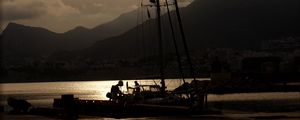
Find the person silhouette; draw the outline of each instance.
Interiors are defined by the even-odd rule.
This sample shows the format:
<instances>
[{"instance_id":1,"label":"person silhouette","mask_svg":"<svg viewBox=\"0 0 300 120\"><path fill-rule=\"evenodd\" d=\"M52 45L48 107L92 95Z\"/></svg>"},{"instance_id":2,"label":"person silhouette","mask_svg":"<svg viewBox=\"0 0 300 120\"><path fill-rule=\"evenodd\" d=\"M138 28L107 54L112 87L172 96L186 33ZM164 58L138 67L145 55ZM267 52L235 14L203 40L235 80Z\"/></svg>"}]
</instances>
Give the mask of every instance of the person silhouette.
<instances>
[{"instance_id":1,"label":"person silhouette","mask_svg":"<svg viewBox=\"0 0 300 120\"><path fill-rule=\"evenodd\" d=\"M140 86L138 82L136 81L134 81L135 85L135 93L140 93Z\"/></svg>"},{"instance_id":2,"label":"person silhouette","mask_svg":"<svg viewBox=\"0 0 300 120\"><path fill-rule=\"evenodd\" d=\"M112 85L111 89L111 93L110 100L115 101L120 100L123 94L119 87L122 87L123 86L123 82L121 79L116 85Z\"/></svg>"}]
</instances>

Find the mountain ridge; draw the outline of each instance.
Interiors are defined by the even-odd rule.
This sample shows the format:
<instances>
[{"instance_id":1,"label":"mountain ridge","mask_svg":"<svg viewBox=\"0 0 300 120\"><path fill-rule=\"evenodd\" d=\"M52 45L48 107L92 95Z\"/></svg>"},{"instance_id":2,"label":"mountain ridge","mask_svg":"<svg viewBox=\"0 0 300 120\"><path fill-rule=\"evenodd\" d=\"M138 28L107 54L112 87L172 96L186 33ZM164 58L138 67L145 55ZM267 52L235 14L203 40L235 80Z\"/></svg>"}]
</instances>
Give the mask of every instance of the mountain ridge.
<instances>
[{"instance_id":1,"label":"mountain ridge","mask_svg":"<svg viewBox=\"0 0 300 120\"><path fill-rule=\"evenodd\" d=\"M201 48L214 48L223 47L243 49L256 49L260 47L260 43L262 40L266 40L288 36L295 36L299 35L299 22L300 20L299 1L295 0L283 1L285 0L274 0L270 1L266 0L254 0L250 1L236 0L219 1L203 0L196 0L188 6L180 9L182 16L183 26L192 51ZM47 33L42 33L47 35L36 34L12 33L12 35L2 35L4 41L7 36L13 43L17 43L25 38L28 41L33 40L32 44L37 41L49 38L48 42L37 44L32 46L44 46L32 51L38 51L47 53L48 55L57 51L68 51L79 50L82 55L91 57L101 55L109 57L110 55L124 57L133 55L132 52L140 52L136 54L142 54L141 51L133 50L137 48L141 50L141 46L145 46L144 49L154 49L151 53L156 51L157 36L155 30L157 30L155 23L155 19L150 19L142 24L137 25L136 20L137 10L121 15L114 20L105 24L89 29L82 27L77 27L63 34L59 34L51 32ZM170 34L164 31L170 31L169 25L164 24L163 28L165 44L171 44L166 46L167 50L173 49ZM18 50L20 54L33 45L28 44L24 49ZM11 46L11 48L3 48L7 50L20 49L16 46ZM141 39L142 36L144 39L144 45L136 39ZM162 20L167 20L167 15L162 15ZM144 33L141 33L141 29L144 29ZM174 12L172 12L173 18L174 16ZM178 27L174 29L178 31Z\"/></svg>"},{"instance_id":2,"label":"mountain ridge","mask_svg":"<svg viewBox=\"0 0 300 120\"><path fill-rule=\"evenodd\" d=\"M264 0L255 0L246 2L242 0L212 1L212 0L195 1L187 7L180 9L182 17L183 25L189 45L191 50L198 50L208 48L222 48L245 49L252 49L259 50L261 46L262 41L292 36L300 36L300 23L296 21L300 21L300 4L298 4L300 1L294 0L287 1L281 0L268 1ZM109 58L114 57L125 58L130 56L132 57L143 54L140 51L152 49L156 49L145 54L151 54L158 53L157 48L158 44L157 40L157 36L155 32L157 26L149 26L151 25L155 25L155 20L151 19L119 36L109 38L105 40L96 42L93 46L85 50L82 55L83 56L101 58L105 57ZM162 30L164 33L163 37L165 46L167 51L174 48L171 38L171 34L164 31L171 31L169 25L163 24ZM150 29L153 31L144 31L146 35L140 35L139 39L143 36L144 40L139 42L144 42L146 45L139 43L136 36L137 32L142 33L140 29L148 30ZM166 24L167 16L163 14L162 21ZM174 29L177 31L177 38L179 38L179 31L178 27ZM142 50L139 46L146 46ZM172 12L173 16L176 13Z\"/></svg>"},{"instance_id":3,"label":"mountain ridge","mask_svg":"<svg viewBox=\"0 0 300 120\"><path fill-rule=\"evenodd\" d=\"M131 14L133 14L137 11L132 11L121 16L127 17L121 21L116 19L112 21L95 27L91 29L86 28L81 26L78 26L64 33L57 33L44 28L24 25L12 22L8 24L1 34L1 40L4 44L2 48L3 50L3 54L11 57L16 58L13 56L20 56L19 60L25 58L21 56L33 57L36 56L48 56L55 52L60 51L69 51L78 50L86 48L90 46L97 41L99 41L112 36L116 36L124 32L132 27L134 27L136 18L133 18ZM122 25L122 30L117 29ZM112 23L118 23L118 26L117 26ZM26 41L28 43L23 43Z\"/></svg>"}]
</instances>

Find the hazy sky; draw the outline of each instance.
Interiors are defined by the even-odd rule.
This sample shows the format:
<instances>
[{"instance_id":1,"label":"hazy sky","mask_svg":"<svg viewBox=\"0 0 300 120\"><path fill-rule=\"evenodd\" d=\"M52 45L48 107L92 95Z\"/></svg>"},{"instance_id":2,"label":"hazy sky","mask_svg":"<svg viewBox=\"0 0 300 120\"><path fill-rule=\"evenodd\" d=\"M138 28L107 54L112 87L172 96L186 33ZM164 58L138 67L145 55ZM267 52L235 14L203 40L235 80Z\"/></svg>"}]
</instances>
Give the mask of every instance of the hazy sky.
<instances>
[{"instance_id":1,"label":"hazy sky","mask_svg":"<svg viewBox=\"0 0 300 120\"><path fill-rule=\"evenodd\" d=\"M77 26L83 26L88 28L92 28L96 26L107 22L112 20L116 18L120 15L124 13L129 12L138 8L138 4L140 0L1 0L1 30L3 30L9 22L14 22L31 26L42 27L46 28L52 31L61 33L69 30ZM191 0L178 0L181 1L193 1ZM143 0L146 2L147 0Z\"/></svg>"}]
</instances>

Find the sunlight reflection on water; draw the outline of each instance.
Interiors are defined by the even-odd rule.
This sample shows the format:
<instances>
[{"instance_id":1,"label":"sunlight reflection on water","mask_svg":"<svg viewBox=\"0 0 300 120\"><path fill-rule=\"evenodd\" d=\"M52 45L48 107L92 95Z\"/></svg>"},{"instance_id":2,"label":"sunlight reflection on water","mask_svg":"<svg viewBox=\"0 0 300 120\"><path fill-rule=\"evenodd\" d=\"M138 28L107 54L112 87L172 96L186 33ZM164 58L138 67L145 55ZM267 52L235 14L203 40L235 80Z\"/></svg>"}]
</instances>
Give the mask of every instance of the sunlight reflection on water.
<instances>
[{"instance_id":1,"label":"sunlight reflection on water","mask_svg":"<svg viewBox=\"0 0 300 120\"><path fill-rule=\"evenodd\" d=\"M114 80L110 81L91 81L69 82L54 82L32 83L16 83L0 84L1 88L1 94L4 95L24 95L22 96L31 95L36 95L45 94L55 96L63 94L74 94L74 95L83 99L94 99L107 100L106 96L106 93L110 91L111 86L117 84L119 80ZM182 81L178 79L174 79L170 80L166 80L166 83L168 87L167 90L172 90L177 87L182 83ZM141 85L146 85L144 84L151 85L160 84L158 80L137 80ZM134 86L134 82L135 80L124 80L124 85L121 90L125 91L126 87L125 86L126 82L128 82L129 86ZM203 80L207 80L207 78L205 79L201 79ZM192 80L186 80L189 82Z\"/></svg>"},{"instance_id":2,"label":"sunlight reflection on water","mask_svg":"<svg viewBox=\"0 0 300 120\"><path fill-rule=\"evenodd\" d=\"M90 81L68 82L54 82L32 83L14 83L0 84L1 91L0 96L0 100L1 104L5 103L7 98L11 96L14 97L28 100L38 105L46 104L51 105L53 101L53 98L59 98L63 94L73 94L77 97L81 99L106 100L106 93L110 91L111 86L117 84L119 80L114 80L110 81ZM290 92L286 93L282 92L280 93L245 93L218 95L211 94L207 97L209 101L215 101L250 100L267 100L278 99L276 100L285 99L300 99L300 92ZM182 81L178 79L171 79L166 80L167 89L172 90L180 85ZM160 80L137 80L141 85L150 84L154 85L155 84L160 84ZM134 80L124 80L124 86L122 87L122 91L125 91L126 87L126 82L128 82L129 86L134 86ZM207 77L201 80L209 80ZM192 80L186 80L189 82Z\"/></svg>"}]
</instances>

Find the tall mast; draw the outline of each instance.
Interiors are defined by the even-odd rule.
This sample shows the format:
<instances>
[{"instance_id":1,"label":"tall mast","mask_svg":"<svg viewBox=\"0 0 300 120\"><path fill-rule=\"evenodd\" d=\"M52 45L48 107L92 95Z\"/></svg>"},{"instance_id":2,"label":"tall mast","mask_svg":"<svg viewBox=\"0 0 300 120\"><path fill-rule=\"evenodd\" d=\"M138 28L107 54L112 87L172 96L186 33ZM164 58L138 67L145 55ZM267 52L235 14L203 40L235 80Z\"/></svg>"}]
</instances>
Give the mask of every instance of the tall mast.
<instances>
[{"instance_id":1,"label":"tall mast","mask_svg":"<svg viewBox=\"0 0 300 120\"><path fill-rule=\"evenodd\" d=\"M192 76L194 80L196 80L193 66L191 60L191 58L189 52L188 46L186 40L185 34L183 28L182 22L180 14L177 0L174 0L176 11L177 17L179 24L181 34L183 43L184 45L184 50L187 57L187 59L190 69L190 73Z\"/></svg>"},{"instance_id":2,"label":"tall mast","mask_svg":"<svg viewBox=\"0 0 300 120\"><path fill-rule=\"evenodd\" d=\"M161 16L160 0L156 0L157 12L157 17L158 27L158 31L159 47L160 63L160 74L161 84L161 88L160 90L162 94L164 94L166 89L165 80L164 65L164 61L163 46L162 36L161 23L161 18L160 14Z\"/></svg>"},{"instance_id":3,"label":"tall mast","mask_svg":"<svg viewBox=\"0 0 300 120\"><path fill-rule=\"evenodd\" d=\"M172 20L170 11L169 6L168 0L165 0L168 14L169 21L172 35L174 45L177 58L177 60L179 71L181 75L183 82L184 83L185 83L185 79L184 75L181 61L181 57L178 49L178 43L177 45L175 34Z\"/></svg>"}]
</instances>

